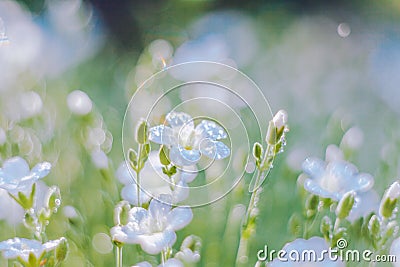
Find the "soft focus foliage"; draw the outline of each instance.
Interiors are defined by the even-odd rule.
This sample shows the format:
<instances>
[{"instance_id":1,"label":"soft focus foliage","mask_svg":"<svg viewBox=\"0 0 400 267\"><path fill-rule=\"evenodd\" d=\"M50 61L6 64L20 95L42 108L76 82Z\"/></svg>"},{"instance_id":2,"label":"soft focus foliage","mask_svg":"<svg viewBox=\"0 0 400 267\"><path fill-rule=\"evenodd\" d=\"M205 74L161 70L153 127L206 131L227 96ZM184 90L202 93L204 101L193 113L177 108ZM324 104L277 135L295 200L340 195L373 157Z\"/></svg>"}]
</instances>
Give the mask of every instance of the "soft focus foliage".
<instances>
[{"instance_id":1,"label":"soft focus foliage","mask_svg":"<svg viewBox=\"0 0 400 267\"><path fill-rule=\"evenodd\" d=\"M307 217L318 213L318 203L326 200L309 197L309 193L339 201L346 192L355 191L354 205L344 224L357 223L361 217L371 233L379 225L386 228L375 232L383 238L393 229L393 238L397 235L396 228L383 218L396 213L399 184L393 182L400 178L400 89L400 35L399 31L400 5L395 1L366 2L313 4L308 1L261 2L255 1L231 4L226 1L157 1L145 4L141 1L120 1L118 9L102 6L101 1L0 1L0 235L2 255L0 266L8 266L7 258L14 257L12 247L24 246L24 260L31 250L35 255L52 248L35 242L23 223L24 213L9 194L21 190L29 191L36 181L37 210L57 210L46 226L47 239L56 242L62 235L68 240L69 254L62 266L116 266L110 229L115 226L113 219L114 206L123 199L137 206L136 175L124 161L121 132L124 115L130 98L151 75L170 65L193 60L208 60L220 62L240 69L256 82L268 100L273 111L283 108L290 116L290 129L284 155L279 155L263 187L263 193L258 201L256 233L249 247L249 266L255 266L257 251L267 244L272 249L322 247L329 246L317 226L307 231L308 242L302 239L295 214L304 215L304 203L309 204ZM242 166L248 151L240 151L232 156L234 172L246 171L244 177L228 195L214 203L188 211L177 208L162 209L159 228L165 235L159 240L172 243L176 257L168 260L165 266L180 266L194 263L198 266L233 266L236 257L241 221L249 201L248 189L256 163ZM170 123L151 118L150 141L168 145L171 150L189 151L186 159L176 156L173 161L190 166L202 153L212 159L224 159L231 151L225 145L225 132L206 120L184 128L187 144L178 144L175 139L174 123L169 112L179 103L202 95L215 93L211 87L201 87L197 90L184 92L156 107ZM172 203L178 203L188 197L187 186L211 180L219 165L196 177L178 170L174 177L180 191L145 179L162 171L157 152L152 151L143 169L141 177L146 190L152 194L172 194ZM124 266L157 266L160 257L139 253L139 246L151 254L157 253L160 247L153 247L140 237L156 232L151 227L138 230L127 223L116 230L134 237L123 258ZM152 199L149 210L134 208L128 221L138 220L138 213L143 211L143 220L154 221L151 212L157 212ZM45 194L56 184L62 197L61 206L49 206L51 196ZM218 97L239 110L246 105L227 93L219 93ZM400 256L400 241L389 239L383 250ZM184 246L186 238L193 234L202 238L201 246ZM280 114L274 121L277 128L286 124L287 114ZM174 212L186 212L184 221L176 222L171 219ZM250 101L246 104L256 106L259 100L248 91L243 90ZM187 149L194 143L202 141L207 140L201 151ZM327 235L335 223L331 219L333 213L326 214ZM348 240L364 247L376 245L373 241ZM215 105L207 103L196 107L195 111L215 109ZM222 106L214 111L224 117L226 110ZM149 92L146 101L154 103L157 99ZM150 200L145 193L141 198L144 203ZM157 170L147 168L150 160ZM248 132L258 131L256 124ZM212 75L203 69L204 76ZM377 215L370 218L371 211Z\"/></svg>"}]
</instances>

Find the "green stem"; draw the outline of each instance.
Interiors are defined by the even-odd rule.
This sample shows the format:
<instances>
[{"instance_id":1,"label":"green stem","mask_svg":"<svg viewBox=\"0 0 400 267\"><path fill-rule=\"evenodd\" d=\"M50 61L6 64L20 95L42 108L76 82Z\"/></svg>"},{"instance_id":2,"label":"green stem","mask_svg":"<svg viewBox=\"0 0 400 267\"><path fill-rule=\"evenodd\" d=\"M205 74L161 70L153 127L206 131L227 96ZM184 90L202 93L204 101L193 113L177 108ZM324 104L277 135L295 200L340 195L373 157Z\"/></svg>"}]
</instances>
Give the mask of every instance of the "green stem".
<instances>
[{"instance_id":1,"label":"green stem","mask_svg":"<svg viewBox=\"0 0 400 267\"><path fill-rule=\"evenodd\" d=\"M137 203L138 207L141 207L140 192L140 173L142 161L141 156L142 150L142 146L140 143L138 146L138 164L136 172L137 191Z\"/></svg>"},{"instance_id":2,"label":"green stem","mask_svg":"<svg viewBox=\"0 0 400 267\"><path fill-rule=\"evenodd\" d=\"M250 201L246 213L244 220L242 224L238 250L236 260L236 266L246 266L246 264L248 260L248 246L249 240L251 236L249 225L251 218L251 213L256 207L256 201L255 201L259 195L261 191L261 188L257 188L259 189L253 191L251 195ZM258 184L262 176L263 172L259 171L256 178L255 185L259 185Z\"/></svg>"},{"instance_id":3,"label":"green stem","mask_svg":"<svg viewBox=\"0 0 400 267\"><path fill-rule=\"evenodd\" d=\"M161 252L161 261L163 267L164 265L167 260L166 252L167 251L163 250Z\"/></svg>"},{"instance_id":4,"label":"green stem","mask_svg":"<svg viewBox=\"0 0 400 267\"><path fill-rule=\"evenodd\" d=\"M122 245L117 245L116 248L116 267L123 267L122 259L123 253L122 254L123 250L123 249Z\"/></svg>"}]
</instances>

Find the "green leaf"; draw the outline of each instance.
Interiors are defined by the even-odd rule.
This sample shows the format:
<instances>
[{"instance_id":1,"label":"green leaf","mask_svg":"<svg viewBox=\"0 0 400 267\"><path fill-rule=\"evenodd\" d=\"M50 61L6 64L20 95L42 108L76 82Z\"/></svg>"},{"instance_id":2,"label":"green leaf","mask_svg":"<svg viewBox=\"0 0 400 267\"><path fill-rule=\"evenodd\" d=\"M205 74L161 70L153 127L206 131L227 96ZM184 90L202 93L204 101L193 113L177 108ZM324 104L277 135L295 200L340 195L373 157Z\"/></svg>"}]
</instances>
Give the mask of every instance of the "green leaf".
<instances>
[{"instance_id":1,"label":"green leaf","mask_svg":"<svg viewBox=\"0 0 400 267\"><path fill-rule=\"evenodd\" d=\"M29 253L29 257L28 261L31 267L37 267L38 265L38 260L37 260L35 255L33 255L35 254L31 252Z\"/></svg>"},{"instance_id":2,"label":"green leaf","mask_svg":"<svg viewBox=\"0 0 400 267\"><path fill-rule=\"evenodd\" d=\"M30 209L33 205L33 204L22 192L18 192L18 197L20 201L21 204L22 202L22 207L26 210Z\"/></svg>"},{"instance_id":3,"label":"green leaf","mask_svg":"<svg viewBox=\"0 0 400 267\"><path fill-rule=\"evenodd\" d=\"M142 120L139 121L136 127L136 133L135 138L138 144L144 144L148 142L148 125L146 121L142 119Z\"/></svg>"},{"instance_id":4,"label":"green leaf","mask_svg":"<svg viewBox=\"0 0 400 267\"><path fill-rule=\"evenodd\" d=\"M168 157L169 153L169 149L165 146L163 144L160 148L159 152L159 156L161 164L165 166L167 166L171 163Z\"/></svg>"}]
</instances>

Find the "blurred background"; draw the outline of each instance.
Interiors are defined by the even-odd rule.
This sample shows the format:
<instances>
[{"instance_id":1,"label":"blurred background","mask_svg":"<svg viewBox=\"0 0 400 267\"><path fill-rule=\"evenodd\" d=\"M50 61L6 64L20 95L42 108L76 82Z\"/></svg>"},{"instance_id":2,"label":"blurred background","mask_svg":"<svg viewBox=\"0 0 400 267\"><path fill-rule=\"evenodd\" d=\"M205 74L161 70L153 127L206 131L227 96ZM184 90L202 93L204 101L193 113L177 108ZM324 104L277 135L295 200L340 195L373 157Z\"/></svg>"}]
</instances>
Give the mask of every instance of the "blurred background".
<instances>
[{"instance_id":1,"label":"blurred background","mask_svg":"<svg viewBox=\"0 0 400 267\"><path fill-rule=\"evenodd\" d=\"M270 103L273 113L282 108L288 110L290 130L284 155L279 155L262 195L256 240L252 242L250 254L256 261L256 252L266 244L277 250L293 239L285 224L294 211L302 211L296 184L303 159L312 155L323 158L327 144L335 144L341 147L349 160L357 165L360 171L371 173L375 178L375 189L380 193L400 175L400 23L400 3L394 0L374 1L241 1L191 0L139 1L74 0L52 1L31 0L19 1L0 0L0 161L20 154L32 164L45 160L52 162L55 168L44 180L47 185L56 184L60 186L63 199L63 207L49 226L49 238L65 235L71 240L71 251L65 266L113 266L114 260L112 245L108 236L112 222L113 206L120 200L119 189L123 186L114 177L114 172L123 160L121 133L123 117L130 98L146 79L166 66L194 60L217 61L238 68L256 82ZM198 266L232 266L235 258L240 222L247 199L245 180L228 196L212 205L194 210L194 221L179 235L196 234L203 239L202 259ZM16 207L10 215L10 205L14 205L5 192L0 191L0 234L1 240L25 233L20 223L22 214ZM74 90L83 90L89 98L78 94L78 99L90 106L89 113L66 100ZM126 267L135 263L135 253L128 253L124 260ZM110 162L106 170L100 166L103 153Z\"/></svg>"}]
</instances>

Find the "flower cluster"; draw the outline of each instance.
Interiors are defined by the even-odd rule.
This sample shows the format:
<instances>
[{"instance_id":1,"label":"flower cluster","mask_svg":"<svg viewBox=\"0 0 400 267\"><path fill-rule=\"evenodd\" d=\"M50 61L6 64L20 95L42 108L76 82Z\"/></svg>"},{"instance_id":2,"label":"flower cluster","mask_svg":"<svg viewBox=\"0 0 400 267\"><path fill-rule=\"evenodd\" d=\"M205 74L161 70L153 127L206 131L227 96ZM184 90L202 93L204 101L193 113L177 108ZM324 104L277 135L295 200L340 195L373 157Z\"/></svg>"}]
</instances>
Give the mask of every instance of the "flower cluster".
<instances>
[{"instance_id":1,"label":"flower cluster","mask_svg":"<svg viewBox=\"0 0 400 267\"><path fill-rule=\"evenodd\" d=\"M0 187L8 191L8 194L22 207L25 212L24 219L24 224L34 235L35 239L15 238L0 242L0 249L3 253L4 258L14 260L18 262L23 266L32 266L36 267L41 266L43 261L47 262L47 266L54 266L64 260L66 256L68 248L67 240L63 237L59 239L45 242L46 238L45 230L53 213L56 213L61 203L61 198L59 190L56 186L48 187L43 193L42 190L36 190L38 180L48 175L51 168L51 164L47 162L40 163L30 170L28 163L20 157L14 157L5 161L0 169Z\"/></svg>"},{"instance_id":2,"label":"flower cluster","mask_svg":"<svg viewBox=\"0 0 400 267\"><path fill-rule=\"evenodd\" d=\"M168 125L161 125L149 127L146 121L142 120L137 123L135 138L138 145L137 150L129 149L126 162L121 163L115 174L118 179L124 186L121 191L121 196L124 200L115 207L114 217L115 225L110 231L112 239L117 248L117 267L122 265L122 247L131 244L138 244L145 253L152 255L161 254L161 266L182 266L200 261L200 252L201 242L199 238L193 235L186 237L182 243L181 249L174 253L173 247L177 239L177 231L187 226L194 216L189 206L175 206L188 197L190 193L189 184L196 178L198 171L196 164L200 159L202 155L213 160L220 160L229 156L231 150L219 140L227 138L227 134L224 129L215 122L208 120L203 120L195 127L191 116L182 112L169 112L166 117ZM149 141L161 145L158 151L150 151ZM147 260L133 266L153 266Z\"/></svg>"}]
</instances>

